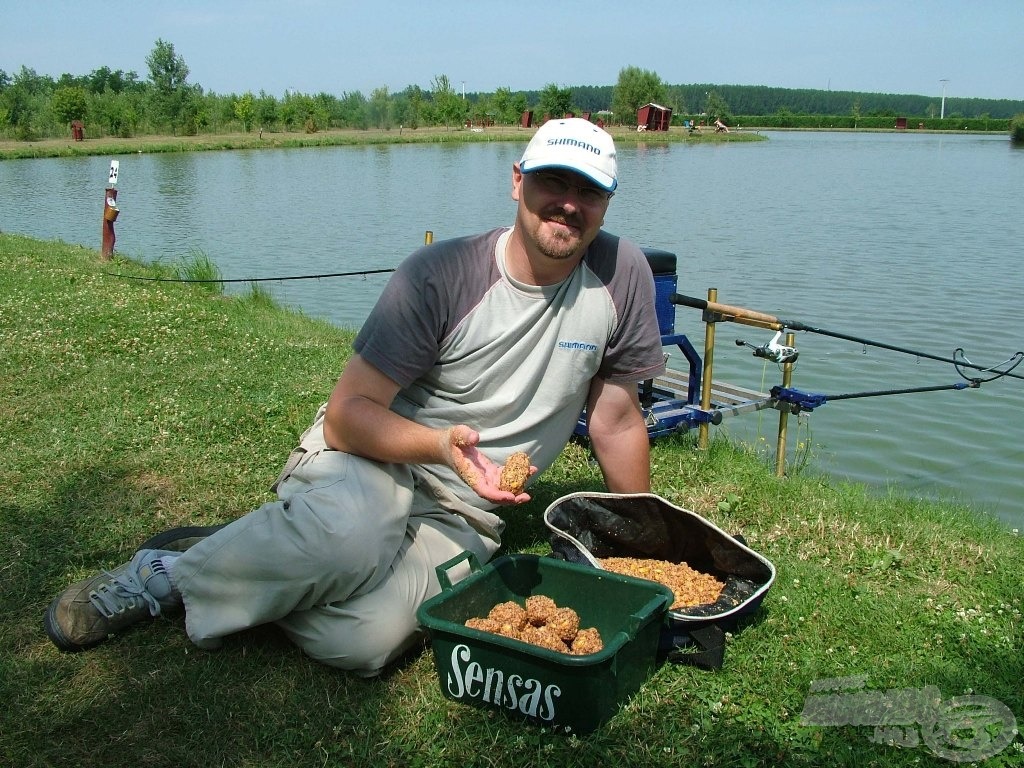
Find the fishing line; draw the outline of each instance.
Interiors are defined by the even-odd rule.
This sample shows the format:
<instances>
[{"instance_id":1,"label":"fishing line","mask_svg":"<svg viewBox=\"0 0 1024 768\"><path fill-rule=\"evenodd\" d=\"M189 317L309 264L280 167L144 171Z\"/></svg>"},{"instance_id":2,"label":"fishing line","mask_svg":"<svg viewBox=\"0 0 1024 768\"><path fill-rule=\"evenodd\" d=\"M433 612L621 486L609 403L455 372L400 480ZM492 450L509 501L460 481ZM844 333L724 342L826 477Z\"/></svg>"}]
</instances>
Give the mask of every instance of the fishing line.
<instances>
[{"instance_id":1,"label":"fishing line","mask_svg":"<svg viewBox=\"0 0 1024 768\"><path fill-rule=\"evenodd\" d=\"M109 272L103 272L109 276L138 281L180 283L238 283L277 282L297 280L320 279L339 277L362 276L394 272L395 268L305 275L230 279L208 279L170 278L138 276Z\"/></svg>"},{"instance_id":2,"label":"fishing line","mask_svg":"<svg viewBox=\"0 0 1024 768\"><path fill-rule=\"evenodd\" d=\"M670 303L698 308L713 316L712 322L721 320L777 330L786 329L807 332L849 341L860 344L954 365L963 378L974 381L966 376L961 369L971 369L986 373L996 372L995 376L980 381L988 381L1005 376L1024 380L1024 376L1012 372L1024 357L1024 352L1017 352L1005 361L995 366L982 366L971 363L963 354L962 348L958 348L953 358L945 357L827 329L792 320L786 320L768 314L678 294L671 294Z\"/></svg>"},{"instance_id":3,"label":"fishing line","mask_svg":"<svg viewBox=\"0 0 1024 768\"><path fill-rule=\"evenodd\" d=\"M960 375L966 379L971 380L964 374L962 369L970 369L979 371L984 373L997 371L996 375L984 380L989 381L1006 376L1020 379L1024 377L1010 372L1021 362L1024 352L1017 352L1005 361L994 366L987 367L971 363L965 356L962 348L956 348L953 359L945 357L851 335L807 325L797 322L780 321L787 328L850 341L864 345L888 350L916 357L952 364L957 370ZM1008 369L998 372L999 367L1008 364L1013 361L1017 361Z\"/></svg>"}]
</instances>

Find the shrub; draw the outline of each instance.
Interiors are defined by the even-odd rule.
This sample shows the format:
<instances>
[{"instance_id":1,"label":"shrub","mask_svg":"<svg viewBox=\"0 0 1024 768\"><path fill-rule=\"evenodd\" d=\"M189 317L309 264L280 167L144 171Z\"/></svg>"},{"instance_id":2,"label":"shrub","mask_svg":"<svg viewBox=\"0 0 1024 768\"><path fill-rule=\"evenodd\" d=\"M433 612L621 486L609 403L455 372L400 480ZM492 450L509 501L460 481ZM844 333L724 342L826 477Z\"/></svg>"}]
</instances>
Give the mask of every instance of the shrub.
<instances>
[{"instance_id":1,"label":"shrub","mask_svg":"<svg viewBox=\"0 0 1024 768\"><path fill-rule=\"evenodd\" d=\"M1019 113L1010 120L1010 125L1009 129L1011 141L1015 144L1024 145L1024 113Z\"/></svg>"}]
</instances>

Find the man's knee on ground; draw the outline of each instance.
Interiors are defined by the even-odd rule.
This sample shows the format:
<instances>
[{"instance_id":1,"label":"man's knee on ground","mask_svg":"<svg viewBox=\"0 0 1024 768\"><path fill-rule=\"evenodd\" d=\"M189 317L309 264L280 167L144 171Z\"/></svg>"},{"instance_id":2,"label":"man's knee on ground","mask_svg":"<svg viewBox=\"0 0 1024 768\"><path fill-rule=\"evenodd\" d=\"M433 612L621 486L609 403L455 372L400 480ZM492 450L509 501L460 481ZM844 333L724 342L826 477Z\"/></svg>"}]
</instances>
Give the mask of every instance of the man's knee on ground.
<instances>
[{"instance_id":1,"label":"man's knee on ground","mask_svg":"<svg viewBox=\"0 0 1024 768\"><path fill-rule=\"evenodd\" d=\"M387 666L415 646L423 642L426 636L425 631L417 626L409 627L403 622L397 621L385 626L364 626L355 631L347 632L342 636L323 637L313 641L308 638L294 638L309 657L323 664L350 672L362 677L371 677L380 674Z\"/></svg>"}]
</instances>

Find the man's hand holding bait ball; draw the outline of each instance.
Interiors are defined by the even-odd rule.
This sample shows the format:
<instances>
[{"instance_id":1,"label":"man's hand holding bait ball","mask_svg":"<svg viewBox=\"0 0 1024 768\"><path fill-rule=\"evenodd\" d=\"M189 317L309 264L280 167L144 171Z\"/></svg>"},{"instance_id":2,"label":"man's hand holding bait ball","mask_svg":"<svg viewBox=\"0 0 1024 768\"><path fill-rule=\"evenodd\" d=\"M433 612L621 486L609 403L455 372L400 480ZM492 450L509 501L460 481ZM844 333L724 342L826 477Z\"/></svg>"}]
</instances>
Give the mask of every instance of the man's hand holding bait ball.
<instances>
[{"instance_id":1,"label":"man's hand holding bait ball","mask_svg":"<svg viewBox=\"0 0 1024 768\"><path fill-rule=\"evenodd\" d=\"M537 472L537 467L531 465L528 455L523 452L514 452L506 461L504 466L497 465L475 448L480 439L477 432L463 425L458 425L447 432L453 466L460 477L482 498L502 504L527 502L531 498L524 491L527 480Z\"/></svg>"}]
</instances>

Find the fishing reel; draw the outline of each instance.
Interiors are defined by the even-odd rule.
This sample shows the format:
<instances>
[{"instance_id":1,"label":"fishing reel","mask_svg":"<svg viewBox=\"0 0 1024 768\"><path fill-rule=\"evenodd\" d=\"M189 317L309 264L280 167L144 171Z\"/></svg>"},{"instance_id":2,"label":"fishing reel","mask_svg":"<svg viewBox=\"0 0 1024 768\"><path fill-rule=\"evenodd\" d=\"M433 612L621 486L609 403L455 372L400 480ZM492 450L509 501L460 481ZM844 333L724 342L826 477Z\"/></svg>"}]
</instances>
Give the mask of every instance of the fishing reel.
<instances>
[{"instance_id":1,"label":"fishing reel","mask_svg":"<svg viewBox=\"0 0 1024 768\"><path fill-rule=\"evenodd\" d=\"M756 346L742 339L735 339L736 346L743 346L751 348L754 356L772 361L778 364L792 363L796 361L799 355L797 348L778 343L783 331L779 330L771 340L765 344Z\"/></svg>"}]
</instances>

